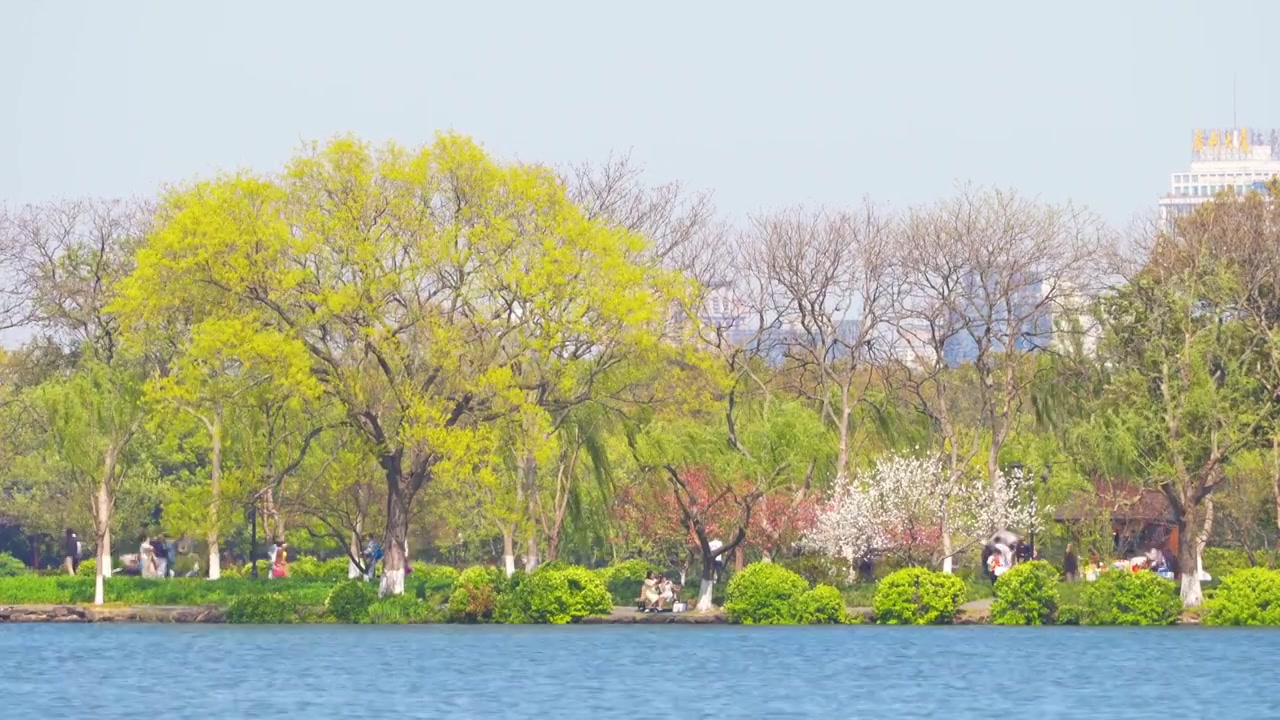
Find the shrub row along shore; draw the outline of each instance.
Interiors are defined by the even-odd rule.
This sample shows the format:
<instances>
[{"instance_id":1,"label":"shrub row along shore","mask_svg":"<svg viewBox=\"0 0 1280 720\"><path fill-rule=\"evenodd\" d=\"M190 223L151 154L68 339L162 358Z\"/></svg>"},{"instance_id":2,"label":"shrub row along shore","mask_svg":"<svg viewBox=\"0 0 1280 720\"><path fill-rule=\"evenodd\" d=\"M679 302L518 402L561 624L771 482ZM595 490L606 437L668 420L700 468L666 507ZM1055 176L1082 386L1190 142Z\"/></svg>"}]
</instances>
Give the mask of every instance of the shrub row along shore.
<instances>
[{"instance_id":1,"label":"shrub row along shore","mask_svg":"<svg viewBox=\"0 0 1280 720\"><path fill-rule=\"evenodd\" d=\"M47 621L224 622L254 624L309 623L395 624L458 623L559 624L586 622L725 622L756 625L831 624L939 625L960 622L987 622L1000 625L1168 625L1187 620L1213 625L1280 625L1280 571L1252 568L1231 573L1214 591L1200 614L1184 618L1175 585L1149 572L1108 572L1092 583L1073 584L1078 602L1065 602L1057 570L1038 560L1013 567L996 584L989 614L963 614L967 588L961 578L922 568L907 568L890 573L874 587L872 608L850 608L839 588L810 582L778 564L755 563L735 574L727 584L722 609L714 613L640 614L631 609L650 565L642 561L629 561L605 568L592 569L555 563L507 578L495 567L476 566L460 572L447 566L416 567L402 596L377 598L373 584L334 577L223 580L114 578L107 583L106 608L84 607L93 597L91 578L32 575L0 579L0 621Z\"/></svg>"}]
</instances>

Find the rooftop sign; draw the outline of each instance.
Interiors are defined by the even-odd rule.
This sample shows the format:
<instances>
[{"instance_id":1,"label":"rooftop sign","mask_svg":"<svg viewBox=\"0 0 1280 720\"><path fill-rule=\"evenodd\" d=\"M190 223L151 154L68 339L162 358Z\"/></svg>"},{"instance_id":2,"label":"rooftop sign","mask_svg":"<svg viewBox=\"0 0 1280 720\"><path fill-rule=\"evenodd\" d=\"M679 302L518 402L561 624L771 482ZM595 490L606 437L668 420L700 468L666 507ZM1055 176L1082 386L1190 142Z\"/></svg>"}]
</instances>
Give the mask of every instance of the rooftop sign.
<instances>
[{"instance_id":1,"label":"rooftop sign","mask_svg":"<svg viewBox=\"0 0 1280 720\"><path fill-rule=\"evenodd\" d=\"M1269 159L1280 159L1280 129L1252 130L1248 128L1231 129L1195 129L1192 143L1193 160L1241 160L1254 159L1256 149L1261 148L1266 149Z\"/></svg>"}]
</instances>

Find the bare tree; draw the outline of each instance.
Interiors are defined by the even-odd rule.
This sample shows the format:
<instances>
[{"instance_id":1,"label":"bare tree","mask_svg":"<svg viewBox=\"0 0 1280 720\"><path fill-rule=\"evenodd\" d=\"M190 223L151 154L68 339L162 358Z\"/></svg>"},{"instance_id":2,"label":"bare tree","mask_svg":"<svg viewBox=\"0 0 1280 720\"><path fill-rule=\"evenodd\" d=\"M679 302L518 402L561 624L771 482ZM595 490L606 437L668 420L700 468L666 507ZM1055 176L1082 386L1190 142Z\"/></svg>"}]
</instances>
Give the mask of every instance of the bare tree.
<instances>
[{"instance_id":1,"label":"bare tree","mask_svg":"<svg viewBox=\"0 0 1280 720\"><path fill-rule=\"evenodd\" d=\"M839 441L837 479L847 478L852 441L852 416L876 377L873 368L889 348L882 347L883 327L894 304L897 287L891 273L893 228L891 218L867 202L859 211L849 212L796 208L751 218L752 256L748 259L756 276L760 277L767 303L779 329L782 354L800 378L799 388L820 410L825 419L836 429Z\"/></svg>"},{"instance_id":2,"label":"bare tree","mask_svg":"<svg viewBox=\"0 0 1280 720\"><path fill-rule=\"evenodd\" d=\"M1051 206L1001 190L977 190L966 187L955 197L908 213L900 229L897 266L902 285L894 320L900 342L895 377L918 411L930 420L944 453L947 471L957 478L985 446L988 480L994 483L1000 472L999 457L1018 420L1034 375L1034 353L1057 351L1071 335L1085 332L1085 304L1097 289L1100 261L1110 241L1103 225L1093 214L1067 206ZM945 548L944 569L951 569L950 550Z\"/></svg>"}]
</instances>

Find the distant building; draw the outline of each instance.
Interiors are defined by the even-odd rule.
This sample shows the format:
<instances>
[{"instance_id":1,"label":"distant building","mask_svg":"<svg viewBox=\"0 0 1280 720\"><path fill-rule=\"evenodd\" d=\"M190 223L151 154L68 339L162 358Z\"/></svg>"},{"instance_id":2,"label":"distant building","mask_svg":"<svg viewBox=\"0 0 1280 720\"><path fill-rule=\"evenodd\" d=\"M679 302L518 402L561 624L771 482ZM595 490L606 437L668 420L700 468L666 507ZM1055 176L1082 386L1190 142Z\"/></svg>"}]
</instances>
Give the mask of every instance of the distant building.
<instances>
[{"instance_id":1,"label":"distant building","mask_svg":"<svg viewBox=\"0 0 1280 720\"><path fill-rule=\"evenodd\" d=\"M1049 348L1053 342L1054 326L1052 309L1046 298L1051 289L1042 277L1035 275L1016 276L1008 280L1009 288L995 286L1006 278L984 278L976 271L965 274L961 309L952 313L943 348L943 359L947 366L955 367L975 361L984 349L989 352L1002 352L1011 344L1014 351L1029 352ZM997 298L993 304L984 298Z\"/></svg>"},{"instance_id":2,"label":"distant building","mask_svg":"<svg viewBox=\"0 0 1280 720\"><path fill-rule=\"evenodd\" d=\"M1254 130L1246 128L1220 130L1195 129L1192 141L1192 160L1190 170L1172 173L1170 191L1159 200L1160 221L1166 229L1178 218L1186 215L1221 192L1228 191L1240 196L1251 190L1264 190L1267 183L1280 175L1280 130Z\"/></svg>"}]
</instances>

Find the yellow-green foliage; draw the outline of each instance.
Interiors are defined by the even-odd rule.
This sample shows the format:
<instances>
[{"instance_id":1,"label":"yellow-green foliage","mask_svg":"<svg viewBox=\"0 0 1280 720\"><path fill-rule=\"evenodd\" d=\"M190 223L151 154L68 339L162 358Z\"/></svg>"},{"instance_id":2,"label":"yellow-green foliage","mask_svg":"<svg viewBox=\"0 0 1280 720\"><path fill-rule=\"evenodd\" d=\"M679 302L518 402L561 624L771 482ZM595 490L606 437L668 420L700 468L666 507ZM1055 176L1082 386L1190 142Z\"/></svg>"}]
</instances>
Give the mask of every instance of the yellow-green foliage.
<instances>
[{"instance_id":1,"label":"yellow-green foliage","mask_svg":"<svg viewBox=\"0 0 1280 720\"><path fill-rule=\"evenodd\" d=\"M877 622L885 624L948 624L952 622L964 598L965 588L963 581L955 576L923 568L905 568L889 574L878 583L873 601L874 615Z\"/></svg>"},{"instance_id":2,"label":"yellow-green foliage","mask_svg":"<svg viewBox=\"0 0 1280 720\"><path fill-rule=\"evenodd\" d=\"M1205 624L1242 626L1247 625L1280 625L1280 571L1261 568L1240 569L1227 576L1215 591L1212 598L1207 604L1207 612L1204 618Z\"/></svg>"},{"instance_id":3,"label":"yellow-green foliage","mask_svg":"<svg viewBox=\"0 0 1280 720\"><path fill-rule=\"evenodd\" d=\"M1033 561L1013 566L997 580L994 588L996 597L991 609L992 624L1015 625L1038 625L1052 623L1058 609L1058 572L1045 561Z\"/></svg>"}]
</instances>

